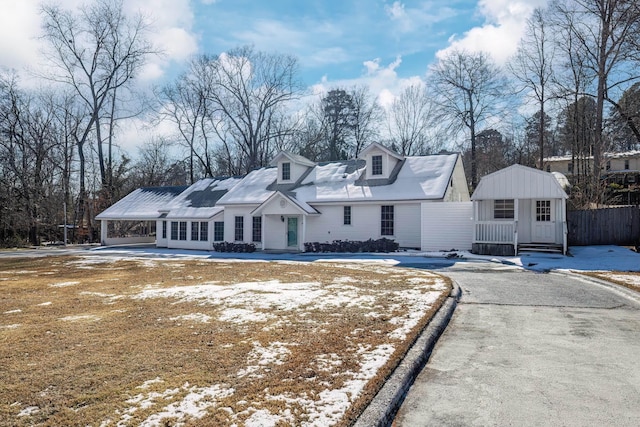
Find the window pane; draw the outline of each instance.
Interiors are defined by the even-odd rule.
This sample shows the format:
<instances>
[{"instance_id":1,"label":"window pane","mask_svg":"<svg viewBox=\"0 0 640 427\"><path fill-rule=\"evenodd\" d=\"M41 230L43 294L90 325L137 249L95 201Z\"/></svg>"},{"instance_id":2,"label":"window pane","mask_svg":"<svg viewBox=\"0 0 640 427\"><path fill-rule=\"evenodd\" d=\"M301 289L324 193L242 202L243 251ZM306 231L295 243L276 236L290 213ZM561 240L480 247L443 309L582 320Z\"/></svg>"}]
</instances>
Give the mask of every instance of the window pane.
<instances>
[{"instance_id":1,"label":"window pane","mask_svg":"<svg viewBox=\"0 0 640 427\"><path fill-rule=\"evenodd\" d=\"M199 223L197 222L191 222L191 239L192 241L196 241L199 240Z\"/></svg>"},{"instance_id":2,"label":"window pane","mask_svg":"<svg viewBox=\"0 0 640 427\"><path fill-rule=\"evenodd\" d=\"M241 216L236 216L235 219L235 241L244 241L244 223L243 219L245 219Z\"/></svg>"},{"instance_id":3,"label":"window pane","mask_svg":"<svg viewBox=\"0 0 640 427\"><path fill-rule=\"evenodd\" d=\"M494 219L514 219L514 199L498 199L494 201Z\"/></svg>"},{"instance_id":4,"label":"window pane","mask_svg":"<svg viewBox=\"0 0 640 427\"><path fill-rule=\"evenodd\" d=\"M183 221L179 222L179 240L187 240L187 223L186 221L182 222Z\"/></svg>"},{"instance_id":5,"label":"window pane","mask_svg":"<svg viewBox=\"0 0 640 427\"><path fill-rule=\"evenodd\" d=\"M290 180L290 163L287 162L282 164L282 180Z\"/></svg>"},{"instance_id":6,"label":"window pane","mask_svg":"<svg viewBox=\"0 0 640 427\"><path fill-rule=\"evenodd\" d=\"M346 225L351 225L351 206L344 206L343 217L343 224Z\"/></svg>"},{"instance_id":7,"label":"window pane","mask_svg":"<svg viewBox=\"0 0 640 427\"><path fill-rule=\"evenodd\" d=\"M382 156L380 155L375 155L377 156L372 156L372 175L382 175Z\"/></svg>"},{"instance_id":8,"label":"window pane","mask_svg":"<svg viewBox=\"0 0 640 427\"><path fill-rule=\"evenodd\" d=\"M253 217L253 226L252 241L255 242L261 242L261 228L262 218L260 217Z\"/></svg>"},{"instance_id":9,"label":"window pane","mask_svg":"<svg viewBox=\"0 0 640 427\"><path fill-rule=\"evenodd\" d=\"M178 222L171 222L171 240L178 240Z\"/></svg>"},{"instance_id":10,"label":"window pane","mask_svg":"<svg viewBox=\"0 0 640 427\"><path fill-rule=\"evenodd\" d=\"M208 239L208 222L204 221L202 222L200 222L200 240L203 241L207 241Z\"/></svg>"},{"instance_id":11,"label":"window pane","mask_svg":"<svg viewBox=\"0 0 640 427\"><path fill-rule=\"evenodd\" d=\"M224 222L216 222L218 221L214 222L214 241L224 241Z\"/></svg>"},{"instance_id":12,"label":"window pane","mask_svg":"<svg viewBox=\"0 0 640 427\"><path fill-rule=\"evenodd\" d=\"M394 206L381 206L381 235L386 236L392 236L394 233Z\"/></svg>"},{"instance_id":13,"label":"window pane","mask_svg":"<svg viewBox=\"0 0 640 427\"><path fill-rule=\"evenodd\" d=\"M165 239L167 238L167 221L162 221L162 238Z\"/></svg>"},{"instance_id":14,"label":"window pane","mask_svg":"<svg viewBox=\"0 0 640 427\"><path fill-rule=\"evenodd\" d=\"M551 205L550 200L540 200L536 202L536 221L543 222L551 222Z\"/></svg>"}]
</instances>

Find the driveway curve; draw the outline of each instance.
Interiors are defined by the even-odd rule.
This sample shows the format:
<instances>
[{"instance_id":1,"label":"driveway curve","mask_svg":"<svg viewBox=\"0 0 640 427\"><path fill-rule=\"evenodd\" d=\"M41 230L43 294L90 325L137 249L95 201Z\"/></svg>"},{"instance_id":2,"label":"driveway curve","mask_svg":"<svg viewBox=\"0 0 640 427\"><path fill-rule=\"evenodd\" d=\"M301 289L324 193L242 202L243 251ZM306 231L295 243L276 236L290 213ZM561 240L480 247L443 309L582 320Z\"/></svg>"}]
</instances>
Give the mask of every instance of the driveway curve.
<instances>
[{"instance_id":1,"label":"driveway curve","mask_svg":"<svg viewBox=\"0 0 640 427\"><path fill-rule=\"evenodd\" d=\"M575 426L600 425L637 426L640 419L640 303L616 290L573 275L554 273L536 273L514 269L481 271L446 269L442 273L454 279L461 286L462 296L450 323L436 345L429 361L409 391L393 423L394 427L437 426Z\"/></svg>"}]
</instances>

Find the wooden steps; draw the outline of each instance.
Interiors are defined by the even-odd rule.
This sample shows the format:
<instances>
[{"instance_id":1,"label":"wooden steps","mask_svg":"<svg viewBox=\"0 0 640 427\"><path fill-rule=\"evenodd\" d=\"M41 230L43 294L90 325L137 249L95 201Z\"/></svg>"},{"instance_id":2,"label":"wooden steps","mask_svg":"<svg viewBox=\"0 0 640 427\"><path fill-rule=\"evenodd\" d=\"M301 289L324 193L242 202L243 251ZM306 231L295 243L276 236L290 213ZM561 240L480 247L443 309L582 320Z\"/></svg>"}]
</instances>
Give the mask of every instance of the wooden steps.
<instances>
[{"instance_id":1,"label":"wooden steps","mask_svg":"<svg viewBox=\"0 0 640 427\"><path fill-rule=\"evenodd\" d=\"M518 252L540 252L559 253L563 253L563 246L559 244L545 243L524 243L518 245Z\"/></svg>"}]
</instances>

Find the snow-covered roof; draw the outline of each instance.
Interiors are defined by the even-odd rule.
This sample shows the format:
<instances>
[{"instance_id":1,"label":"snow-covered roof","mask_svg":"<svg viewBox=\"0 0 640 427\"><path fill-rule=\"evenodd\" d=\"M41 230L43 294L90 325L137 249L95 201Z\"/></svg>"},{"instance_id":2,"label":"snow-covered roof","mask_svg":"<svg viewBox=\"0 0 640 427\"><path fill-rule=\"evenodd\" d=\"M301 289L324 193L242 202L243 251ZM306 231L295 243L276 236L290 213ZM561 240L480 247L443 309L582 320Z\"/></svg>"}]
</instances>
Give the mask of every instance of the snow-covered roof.
<instances>
[{"instance_id":1,"label":"snow-covered roof","mask_svg":"<svg viewBox=\"0 0 640 427\"><path fill-rule=\"evenodd\" d=\"M381 151L387 154L400 160L402 160L404 157L400 154L378 143L373 142L369 145L363 149L360 153L359 158L365 158L366 154L371 151Z\"/></svg>"},{"instance_id":2,"label":"snow-covered roof","mask_svg":"<svg viewBox=\"0 0 640 427\"><path fill-rule=\"evenodd\" d=\"M96 216L98 220L106 219L129 220L152 220L160 217L160 209L165 207L178 195L188 188L187 186L178 186L174 187L144 187L135 190Z\"/></svg>"},{"instance_id":3,"label":"snow-covered roof","mask_svg":"<svg viewBox=\"0 0 640 427\"><path fill-rule=\"evenodd\" d=\"M604 159L616 159L621 158L640 157L640 151L636 150L631 151L621 152L606 152L602 155ZM553 156L544 158L544 163L549 162L570 161L575 158L575 159L580 158L577 156L575 157L569 154L570 155ZM593 159L593 156L587 156L581 158Z\"/></svg>"},{"instance_id":4,"label":"snow-covered roof","mask_svg":"<svg viewBox=\"0 0 640 427\"><path fill-rule=\"evenodd\" d=\"M272 160L270 164L272 166L276 166L279 161L284 157L291 161L291 162L311 167L315 166L315 163L303 156L284 151L279 152Z\"/></svg>"},{"instance_id":5,"label":"snow-covered roof","mask_svg":"<svg viewBox=\"0 0 640 427\"><path fill-rule=\"evenodd\" d=\"M240 182L241 178L207 178L196 182L160 210L167 213L166 219L182 218L201 219L207 219L211 218L222 211L222 207L216 205L219 200L230 190Z\"/></svg>"},{"instance_id":6,"label":"snow-covered roof","mask_svg":"<svg viewBox=\"0 0 640 427\"><path fill-rule=\"evenodd\" d=\"M547 198L550 199L567 199L568 197L556 178L553 174L521 165L515 164L508 167L482 177L470 200L521 199Z\"/></svg>"},{"instance_id":7,"label":"snow-covered roof","mask_svg":"<svg viewBox=\"0 0 640 427\"><path fill-rule=\"evenodd\" d=\"M266 188L276 181L278 172L277 168L272 167L268 167L252 171L242 179L242 181L221 198L218 202L218 205L237 204L258 204L262 203L270 197L274 191Z\"/></svg>"},{"instance_id":8,"label":"snow-covered roof","mask_svg":"<svg viewBox=\"0 0 640 427\"><path fill-rule=\"evenodd\" d=\"M458 154L444 154L439 155L407 157L395 179L385 185L370 185L364 180L360 179L363 168L350 172L346 163L336 162L316 166L302 182L299 187L292 189L297 199L311 204L320 202L367 201L430 200L443 198L445 194L458 158Z\"/></svg>"}]
</instances>

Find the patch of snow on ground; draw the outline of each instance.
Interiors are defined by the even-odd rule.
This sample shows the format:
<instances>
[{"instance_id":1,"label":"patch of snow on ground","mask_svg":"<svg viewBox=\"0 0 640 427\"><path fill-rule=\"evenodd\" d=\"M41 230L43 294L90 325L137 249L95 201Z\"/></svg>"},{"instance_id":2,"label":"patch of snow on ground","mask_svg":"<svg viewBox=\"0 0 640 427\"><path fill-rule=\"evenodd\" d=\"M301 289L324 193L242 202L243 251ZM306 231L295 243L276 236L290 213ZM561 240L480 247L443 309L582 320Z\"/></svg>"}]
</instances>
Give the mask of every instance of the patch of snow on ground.
<instances>
[{"instance_id":1,"label":"patch of snow on ground","mask_svg":"<svg viewBox=\"0 0 640 427\"><path fill-rule=\"evenodd\" d=\"M12 324L8 325L1 325L0 328L7 329L16 329L20 327L22 325L20 324Z\"/></svg>"},{"instance_id":2,"label":"patch of snow on ground","mask_svg":"<svg viewBox=\"0 0 640 427\"><path fill-rule=\"evenodd\" d=\"M63 287L73 286L78 284L81 282L77 281L69 281L65 282L61 282L50 284L49 286L58 288Z\"/></svg>"},{"instance_id":3,"label":"patch of snow on ground","mask_svg":"<svg viewBox=\"0 0 640 427\"><path fill-rule=\"evenodd\" d=\"M259 322L266 322L276 317L275 315L269 313L261 312L255 312L257 311L241 308L230 308L222 311L222 313L218 318L220 321L231 322L239 324Z\"/></svg>"},{"instance_id":4,"label":"patch of snow on ground","mask_svg":"<svg viewBox=\"0 0 640 427\"><path fill-rule=\"evenodd\" d=\"M15 309L13 310L6 311L2 314L11 314L20 313L23 311L20 309Z\"/></svg>"},{"instance_id":5,"label":"patch of snow on ground","mask_svg":"<svg viewBox=\"0 0 640 427\"><path fill-rule=\"evenodd\" d=\"M182 315L169 318L173 321L182 320L192 321L202 323L209 323L212 318L211 316L201 313L192 313L190 314Z\"/></svg>"},{"instance_id":6,"label":"patch of snow on ground","mask_svg":"<svg viewBox=\"0 0 640 427\"><path fill-rule=\"evenodd\" d=\"M282 365L285 357L292 353L286 346L291 344L276 342L270 343L267 347L263 347L260 342L254 341L252 351L247 354L247 367L239 370L236 375L240 378L249 375L253 377L259 378L263 375L256 373L268 365Z\"/></svg>"},{"instance_id":7,"label":"patch of snow on ground","mask_svg":"<svg viewBox=\"0 0 640 427\"><path fill-rule=\"evenodd\" d=\"M73 316L68 316L61 318L60 319L60 320L65 321L72 321L70 322L79 321L99 321L101 318L95 315L77 315Z\"/></svg>"},{"instance_id":8,"label":"patch of snow on ground","mask_svg":"<svg viewBox=\"0 0 640 427\"><path fill-rule=\"evenodd\" d=\"M45 302L38 304L36 305L38 306L48 306L52 304L52 302L48 301L49 302Z\"/></svg>"},{"instance_id":9,"label":"patch of snow on ground","mask_svg":"<svg viewBox=\"0 0 640 427\"><path fill-rule=\"evenodd\" d=\"M390 333L389 337L393 339L404 340L409 332L417 325L420 320L436 301L441 292L425 292L418 289L409 289L395 293L398 300L411 301L412 305L412 309L406 312L405 316L399 317L395 317L389 320L389 323L399 325L397 329Z\"/></svg>"},{"instance_id":10,"label":"patch of snow on ground","mask_svg":"<svg viewBox=\"0 0 640 427\"><path fill-rule=\"evenodd\" d=\"M153 427L166 425L164 420L170 419L173 426L183 426L187 420L195 418L200 419L208 413L208 408L217 406L217 400L225 398L234 394L235 390L232 388L226 388L216 384L210 387L189 387L188 383L181 388L188 393L182 400L172 403L164 407L161 412L153 414L141 423L139 427Z\"/></svg>"},{"instance_id":11,"label":"patch of snow on ground","mask_svg":"<svg viewBox=\"0 0 640 427\"><path fill-rule=\"evenodd\" d=\"M40 410L40 408L36 406L28 406L20 411L17 416L19 417L30 416L37 414Z\"/></svg>"},{"instance_id":12,"label":"patch of snow on ground","mask_svg":"<svg viewBox=\"0 0 640 427\"><path fill-rule=\"evenodd\" d=\"M640 276L636 275L621 274L611 273L601 273L604 277L624 283L631 285L640 287Z\"/></svg>"},{"instance_id":13,"label":"patch of snow on ground","mask_svg":"<svg viewBox=\"0 0 640 427\"><path fill-rule=\"evenodd\" d=\"M251 416L245 420L245 427L275 427L279 422L283 421L283 416L275 415L266 410L262 409L260 410L255 410ZM250 410L254 408L249 408Z\"/></svg>"}]
</instances>

